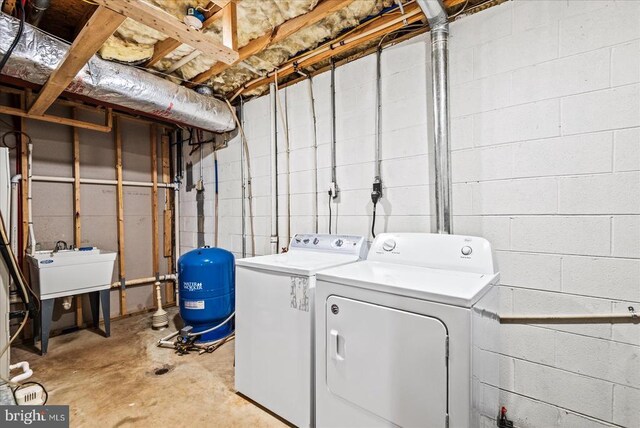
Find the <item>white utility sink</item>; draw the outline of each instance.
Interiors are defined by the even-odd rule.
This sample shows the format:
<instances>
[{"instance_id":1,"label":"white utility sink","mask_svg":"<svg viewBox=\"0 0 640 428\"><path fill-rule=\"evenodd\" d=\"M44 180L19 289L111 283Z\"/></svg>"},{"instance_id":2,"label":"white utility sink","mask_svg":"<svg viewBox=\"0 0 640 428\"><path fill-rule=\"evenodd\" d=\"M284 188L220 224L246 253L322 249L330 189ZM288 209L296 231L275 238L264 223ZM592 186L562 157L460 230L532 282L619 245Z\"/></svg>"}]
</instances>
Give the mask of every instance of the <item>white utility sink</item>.
<instances>
[{"instance_id":1,"label":"white utility sink","mask_svg":"<svg viewBox=\"0 0 640 428\"><path fill-rule=\"evenodd\" d=\"M111 283L116 253L104 251L94 247L93 248L53 251L38 251L34 254L27 256L30 266L31 282L35 292L39 293L40 299L49 299L109 289L111 287Z\"/></svg>"}]
</instances>

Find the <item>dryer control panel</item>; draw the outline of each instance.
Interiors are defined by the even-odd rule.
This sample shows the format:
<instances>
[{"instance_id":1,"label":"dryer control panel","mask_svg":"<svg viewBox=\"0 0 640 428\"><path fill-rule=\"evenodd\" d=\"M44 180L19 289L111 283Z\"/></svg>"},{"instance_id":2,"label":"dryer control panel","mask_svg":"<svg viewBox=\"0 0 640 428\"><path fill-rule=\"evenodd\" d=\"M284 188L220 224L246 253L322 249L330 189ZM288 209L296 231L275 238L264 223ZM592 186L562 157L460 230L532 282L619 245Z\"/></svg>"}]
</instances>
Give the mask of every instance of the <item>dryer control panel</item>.
<instances>
[{"instance_id":1,"label":"dryer control panel","mask_svg":"<svg viewBox=\"0 0 640 428\"><path fill-rule=\"evenodd\" d=\"M493 274L498 271L495 265L490 244L486 239L470 236L422 233L384 233L378 235L372 245L366 260L426 267L438 269L454 270L486 274Z\"/></svg>"},{"instance_id":2,"label":"dryer control panel","mask_svg":"<svg viewBox=\"0 0 640 428\"><path fill-rule=\"evenodd\" d=\"M292 239L289 247L291 251L296 250L307 249L319 251L336 252L334 253L361 255L362 259L367 253L366 242L364 237L355 235L340 235L318 234L296 234Z\"/></svg>"}]
</instances>

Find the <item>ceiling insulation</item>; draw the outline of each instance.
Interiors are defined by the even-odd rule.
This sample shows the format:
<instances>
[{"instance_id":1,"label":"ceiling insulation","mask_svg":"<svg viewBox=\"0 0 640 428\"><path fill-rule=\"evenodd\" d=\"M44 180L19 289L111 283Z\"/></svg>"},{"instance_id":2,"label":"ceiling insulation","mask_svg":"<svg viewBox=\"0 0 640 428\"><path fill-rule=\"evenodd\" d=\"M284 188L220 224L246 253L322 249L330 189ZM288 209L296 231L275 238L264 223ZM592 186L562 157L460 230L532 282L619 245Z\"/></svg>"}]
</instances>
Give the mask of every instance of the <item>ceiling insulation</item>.
<instances>
[{"instance_id":1,"label":"ceiling insulation","mask_svg":"<svg viewBox=\"0 0 640 428\"><path fill-rule=\"evenodd\" d=\"M348 6L331 14L314 24L303 28L290 36L214 76L204 83L212 87L217 95L229 96L248 82L261 77L293 58L311 50L341 35L363 22L367 18L394 4L395 0L353 0ZM243 47L253 40L265 35L286 21L312 11L322 1L331 2L335 0L235 0L237 7L238 47ZM142 65L153 56L155 44L167 38L168 36L128 18L100 49L99 55L104 59L135 65ZM68 40L74 40L72 34L76 34L95 8L89 0L54 0L42 23L42 28ZM215 63L214 58L195 52L189 45L181 45L152 66L153 70L165 74L166 78L177 83L190 80L201 73L208 71ZM209 0L143 0L154 4L179 19L183 19L188 7L198 6L204 9L212 4ZM459 18L484 6L488 6L506 0L446 0L452 4L449 13L455 14L464 8L464 13ZM374 48L379 43L379 38L363 44L354 45L353 49L335 56L336 60L357 56L363 52ZM205 31L221 42L221 23L218 19ZM303 69L308 73L326 67L328 59ZM265 86L245 93L245 95L255 95L264 92L269 87ZM410 31L425 31L417 22ZM282 83L297 77L293 75L278 80ZM395 33L384 40L388 42L401 34ZM208 18L217 8L205 13ZM391 13L400 13L398 9ZM405 4L410 0L402 0Z\"/></svg>"},{"instance_id":2,"label":"ceiling insulation","mask_svg":"<svg viewBox=\"0 0 640 428\"><path fill-rule=\"evenodd\" d=\"M314 47L346 30L355 26L363 19L393 4L393 0L354 0L349 6L330 15L314 25L306 27L279 43L272 45L258 54L214 77L205 83L212 86L216 93L226 94L233 91L249 80L257 77L262 73L268 72L298 53ZM285 21L311 11L317 4L319 0L237 0L238 28L238 43L240 48L254 39L268 32ZM128 19L106 43L99 52L102 58L130 63L141 63L152 56L155 43L166 38L166 36L134 21ZM200 55L175 71L174 75L178 78L188 80L211 67L216 61L205 55ZM153 0L154 3L180 19L184 17L187 7L197 5L205 8L209 0ZM182 45L154 66L155 70L163 71L169 69L173 64L193 51L189 46ZM221 26L217 22L206 30L220 41Z\"/></svg>"}]
</instances>

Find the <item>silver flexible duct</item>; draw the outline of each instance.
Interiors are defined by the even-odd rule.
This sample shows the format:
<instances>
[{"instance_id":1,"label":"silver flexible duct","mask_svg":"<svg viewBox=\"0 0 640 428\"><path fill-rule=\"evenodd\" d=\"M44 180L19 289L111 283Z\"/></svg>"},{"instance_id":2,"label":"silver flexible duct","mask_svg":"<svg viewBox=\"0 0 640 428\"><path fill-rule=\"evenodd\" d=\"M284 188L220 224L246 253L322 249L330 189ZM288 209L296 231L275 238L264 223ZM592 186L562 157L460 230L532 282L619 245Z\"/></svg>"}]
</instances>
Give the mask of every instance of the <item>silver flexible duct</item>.
<instances>
[{"instance_id":1,"label":"silver flexible duct","mask_svg":"<svg viewBox=\"0 0 640 428\"><path fill-rule=\"evenodd\" d=\"M449 110L448 45L449 27L447 14L440 0L417 0L418 4L428 19L431 37L432 78L434 113L435 148L434 152L435 160L435 181L436 221L438 233L452 233L452 217L451 200L452 184L451 177L450 144L449 140L450 130Z\"/></svg>"},{"instance_id":2,"label":"silver flexible duct","mask_svg":"<svg viewBox=\"0 0 640 428\"><path fill-rule=\"evenodd\" d=\"M80 71L66 90L72 93L79 94L103 102L147 113L157 117L214 132L226 132L235 129L233 117L225 102L209 96L199 94L192 90L133 67L103 60L95 54ZM22 37L3 70L3 74L36 84L43 85L65 57L69 49L69 45L26 23ZM5 54L18 30L18 20L0 12L0 53Z\"/></svg>"}]
</instances>

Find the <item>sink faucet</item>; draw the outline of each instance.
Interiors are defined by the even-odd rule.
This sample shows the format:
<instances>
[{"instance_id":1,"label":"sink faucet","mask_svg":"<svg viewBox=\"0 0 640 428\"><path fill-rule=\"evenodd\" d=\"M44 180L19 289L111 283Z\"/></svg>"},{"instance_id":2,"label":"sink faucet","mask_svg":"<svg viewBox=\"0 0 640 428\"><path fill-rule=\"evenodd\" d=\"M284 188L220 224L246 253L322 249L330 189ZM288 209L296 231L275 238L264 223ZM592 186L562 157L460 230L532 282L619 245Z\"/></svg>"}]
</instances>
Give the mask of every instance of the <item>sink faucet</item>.
<instances>
[{"instance_id":1,"label":"sink faucet","mask_svg":"<svg viewBox=\"0 0 640 428\"><path fill-rule=\"evenodd\" d=\"M53 252L55 253L61 250L67 250L68 248L67 242L60 240L56 242L55 245Z\"/></svg>"}]
</instances>

